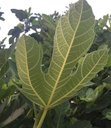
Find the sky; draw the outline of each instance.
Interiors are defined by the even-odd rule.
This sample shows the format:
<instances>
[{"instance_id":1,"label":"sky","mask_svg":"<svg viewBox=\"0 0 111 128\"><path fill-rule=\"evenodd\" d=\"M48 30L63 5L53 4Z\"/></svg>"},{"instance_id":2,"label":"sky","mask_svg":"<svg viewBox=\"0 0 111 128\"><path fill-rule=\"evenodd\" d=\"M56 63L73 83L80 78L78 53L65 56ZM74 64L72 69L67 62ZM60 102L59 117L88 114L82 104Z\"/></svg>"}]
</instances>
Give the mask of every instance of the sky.
<instances>
[{"instance_id":1,"label":"sky","mask_svg":"<svg viewBox=\"0 0 111 128\"><path fill-rule=\"evenodd\" d=\"M6 13L2 16L5 18L5 22L1 21L0 22L0 40L2 40L6 35L7 37L8 30L12 28L18 24L16 23L20 23L19 22L13 13L11 13L10 9L22 9L24 10L30 8L28 7L32 7L32 12L36 13L40 13L51 14L55 11L57 11L61 13L59 14L63 14L63 13L66 9L66 5L67 7L70 3L74 3L78 1L79 0L0 0L0 7L1 7L0 11L2 11ZM87 0L87 1L91 6L93 10L94 14L97 20L98 19L103 17L103 15L110 14L111 14L111 0Z\"/></svg>"}]
</instances>

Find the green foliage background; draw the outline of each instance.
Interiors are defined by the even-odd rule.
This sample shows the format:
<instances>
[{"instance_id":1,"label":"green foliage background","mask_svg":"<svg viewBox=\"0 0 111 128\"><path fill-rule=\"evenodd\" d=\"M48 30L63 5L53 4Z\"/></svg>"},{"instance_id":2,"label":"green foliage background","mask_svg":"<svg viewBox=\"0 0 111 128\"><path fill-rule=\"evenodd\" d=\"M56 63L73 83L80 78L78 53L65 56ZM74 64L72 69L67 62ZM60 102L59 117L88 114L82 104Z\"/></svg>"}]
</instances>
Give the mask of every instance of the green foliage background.
<instances>
[{"instance_id":1,"label":"green foliage background","mask_svg":"<svg viewBox=\"0 0 111 128\"><path fill-rule=\"evenodd\" d=\"M58 12L54 12L54 13L50 15L42 14L35 14L31 12L31 7L27 10L21 10L13 9L11 10L21 22L19 24L9 31L8 35L10 35L9 41L10 47L6 48L4 44L6 37L0 43L0 127L9 128L32 128L33 126L35 115L39 115L39 111L40 111L39 107L31 102L20 92L18 87L21 87L21 84L19 80L16 66L15 57L15 47L17 39L20 37L20 34L24 33L34 38L38 43L42 45L43 51L43 57L42 64L43 64L42 68L44 72L47 72L50 62L52 54L53 46L53 40L57 23L59 18L61 17ZM62 104L54 108L49 111L43 125L43 128L101 128L110 128L111 124L111 66L111 56L109 50L109 57L108 62L105 68L96 75L94 79L91 80L88 86L80 90L78 94L74 97ZM101 49L107 45L110 50L111 48L111 20L109 15L105 15L102 19L96 20L95 31L96 33L94 41L89 51L89 53L98 49ZM2 11L0 14L0 20L4 20ZM28 34L32 29L34 33Z\"/></svg>"}]
</instances>

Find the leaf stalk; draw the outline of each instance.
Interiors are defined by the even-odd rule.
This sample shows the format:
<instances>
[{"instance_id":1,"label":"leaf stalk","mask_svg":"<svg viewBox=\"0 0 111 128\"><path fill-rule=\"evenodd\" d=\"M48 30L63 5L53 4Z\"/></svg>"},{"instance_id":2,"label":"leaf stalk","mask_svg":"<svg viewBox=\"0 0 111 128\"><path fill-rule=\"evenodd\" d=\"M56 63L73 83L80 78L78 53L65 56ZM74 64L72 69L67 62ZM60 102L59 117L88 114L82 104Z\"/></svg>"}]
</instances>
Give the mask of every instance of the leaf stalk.
<instances>
[{"instance_id":1,"label":"leaf stalk","mask_svg":"<svg viewBox=\"0 0 111 128\"><path fill-rule=\"evenodd\" d=\"M45 118L48 111L49 110L44 108L43 112L42 113L39 121L37 125L38 126L34 128L41 128ZM39 119L37 118L36 118L37 120ZM36 119L35 122L36 124Z\"/></svg>"}]
</instances>

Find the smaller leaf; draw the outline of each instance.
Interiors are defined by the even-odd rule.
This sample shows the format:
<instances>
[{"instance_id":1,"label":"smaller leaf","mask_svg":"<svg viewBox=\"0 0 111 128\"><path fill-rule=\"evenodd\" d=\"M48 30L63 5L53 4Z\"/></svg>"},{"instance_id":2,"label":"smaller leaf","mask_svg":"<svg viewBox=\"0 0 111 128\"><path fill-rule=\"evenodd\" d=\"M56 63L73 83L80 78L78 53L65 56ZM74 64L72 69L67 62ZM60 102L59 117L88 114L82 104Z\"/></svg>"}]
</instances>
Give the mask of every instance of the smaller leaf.
<instances>
[{"instance_id":1,"label":"smaller leaf","mask_svg":"<svg viewBox=\"0 0 111 128\"><path fill-rule=\"evenodd\" d=\"M96 87L96 89L88 88L83 89L79 92L79 96L81 100L88 102L94 102L102 93L105 86L103 85L99 85L101 86Z\"/></svg>"},{"instance_id":2,"label":"smaller leaf","mask_svg":"<svg viewBox=\"0 0 111 128\"><path fill-rule=\"evenodd\" d=\"M12 14L13 13L15 13L16 17L21 21L25 21L23 20L28 18L28 17L26 12L22 10L15 9L11 9Z\"/></svg>"},{"instance_id":3,"label":"smaller leaf","mask_svg":"<svg viewBox=\"0 0 111 128\"><path fill-rule=\"evenodd\" d=\"M103 15L103 19L100 19L99 22L99 26L102 28L106 25L109 17L109 15L105 15L104 17Z\"/></svg>"},{"instance_id":4,"label":"smaller leaf","mask_svg":"<svg viewBox=\"0 0 111 128\"><path fill-rule=\"evenodd\" d=\"M14 27L14 29L9 30L8 35L12 35L14 37L19 37L20 33L23 32L21 28L17 26L18 27Z\"/></svg>"}]
</instances>

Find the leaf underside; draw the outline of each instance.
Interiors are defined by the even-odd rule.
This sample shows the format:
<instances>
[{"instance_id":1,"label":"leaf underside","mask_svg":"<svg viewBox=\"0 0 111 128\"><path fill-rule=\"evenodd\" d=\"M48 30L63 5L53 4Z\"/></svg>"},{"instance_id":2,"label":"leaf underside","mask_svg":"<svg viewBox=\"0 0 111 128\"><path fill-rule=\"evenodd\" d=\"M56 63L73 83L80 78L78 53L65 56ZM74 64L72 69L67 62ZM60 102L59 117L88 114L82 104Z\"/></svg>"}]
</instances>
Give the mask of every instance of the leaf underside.
<instances>
[{"instance_id":1,"label":"leaf underside","mask_svg":"<svg viewBox=\"0 0 111 128\"><path fill-rule=\"evenodd\" d=\"M52 57L49 68L47 74L43 73L41 69L42 53L41 47L40 47L38 43L34 41L35 40L30 37L24 36L24 35L19 39L17 44L16 55L17 67L19 76L22 83L22 88L21 90L23 94L33 102L43 108L47 108L48 109L53 107L70 98L76 94L81 88L85 86L85 84L91 80L96 74L98 72L106 65L108 56L108 51L106 47L97 51L91 53L87 53L91 45L92 45L95 33L94 32L94 27L95 21L93 13L91 8L85 0L80 0L76 3L71 5L70 8L69 12L64 16L62 16L58 22L55 33L54 41L54 45Z\"/></svg>"}]
</instances>

